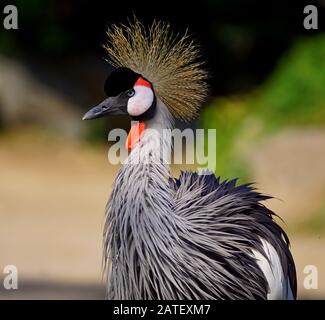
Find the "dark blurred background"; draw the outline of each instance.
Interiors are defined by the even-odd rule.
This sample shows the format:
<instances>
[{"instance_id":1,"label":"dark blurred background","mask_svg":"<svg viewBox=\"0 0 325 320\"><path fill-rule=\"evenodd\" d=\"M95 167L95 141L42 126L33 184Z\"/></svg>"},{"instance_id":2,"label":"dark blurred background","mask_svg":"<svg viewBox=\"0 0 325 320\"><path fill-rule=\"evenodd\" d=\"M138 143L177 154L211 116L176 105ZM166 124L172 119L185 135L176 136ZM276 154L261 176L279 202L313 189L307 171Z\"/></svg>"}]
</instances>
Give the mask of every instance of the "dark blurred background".
<instances>
[{"instance_id":1,"label":"dark blurred background","mask_svg":"<svg viewBox=\"0 0 325 320\"><path fill-rule=\"evenodd\" d=\"M199 3L191 3L171 1L140 1L135 6L128 2L108 1L87 1L21 0L19 1L4 1L3 4L16 4L19 9L19 30L12 32L2 32L0 45L2 52L19 59L27 59L36 65L46 63L55 68L73 69L75 63L90 56L106 56L101 44L105 42L105 32L110 24L118 22L126 22L128 17L135 15L146 24L150 24L154 18L170 21L176 31L185 31L188 27L190 32L202 45L204 57L213 75L211 85L215 94L226 94L246 91L261 83L271 71L281 54L289 48L299 36L315 34L324 30L324 23L320 18L318 31L303 29L303 9L307 4L318 3L319 11L322 11L321 1L295 1L294 7L290 1L271 1L265 2L254 0L204 0Z\"/></svg>"},{"instance_id":2,"label":"dark blurred background","mask_svg":"<svg viewBox=\"0 0 325 320\"><path fill-rule=\"evenodd\" d=\"M170 21L176 32L184 32L187 28L202 48L202 56L210 73L211 95L196 126L217 129L218 136L217 173L224 178L239 177L241 181L257 181L258 187L282 200L271 202L270 206L288 223L285 227L293 241L293 249L298 265L300 297L325 297L325 264L323 253L325 226L325 26L325 1L202 0L198 2L168 1L91 1L17 0L0 2L1 13L7 4L16 5L18 10L18 30L5 30L0 23L0 202L1 231L0 268L8 264L15 264L21 273L21 286L18 291L10 292L0 289L0 297L11 298L102 298L103 294L100 272L100 255L103 211L110 185L117 168L108 163L105 156L107 148L106 137L109 128L130 126L126 119L110 121L106 119L84 124L81 120L82 114L103 98L103 84L110 67L105 61L105 52L102 46L107 28L112 23L127 22L127 18L135 15L145 24L150 24L154 18ZM310 264L319 268L319 289L307 290L303 287L304 267ZM303 25L304 7L313 3L318 9L318 30L306 30Z\"/></svg>"}]
</instances>

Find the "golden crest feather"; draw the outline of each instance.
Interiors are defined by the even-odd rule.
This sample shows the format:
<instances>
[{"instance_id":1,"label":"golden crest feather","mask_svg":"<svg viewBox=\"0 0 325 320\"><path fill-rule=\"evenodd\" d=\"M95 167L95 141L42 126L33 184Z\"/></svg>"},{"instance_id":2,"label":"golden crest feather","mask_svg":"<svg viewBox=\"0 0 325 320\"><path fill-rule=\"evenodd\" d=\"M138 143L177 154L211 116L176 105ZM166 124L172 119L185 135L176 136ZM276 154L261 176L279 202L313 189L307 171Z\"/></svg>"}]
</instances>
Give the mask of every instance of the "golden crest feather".
<instances>
[{"instance_id":1,"label":"golden crest feather","mask_svg":"<svg viewBox=\"0 0 325 320\"><path fill-rule=\"evenodd\" d=\"M207 73L202 67L203 62L197 61L200 57L198 45L193 42L186 33L182 36L176 35L172 33L169 23L158 21L154 21L150 28L145 28L143 24L135 18L126 25L121 24L111 26L107 32L108 42L104 47L108 54L108 62L116 67L126 67L143 76L151 82L157 95L168 108L174 116L185 121L189 121L197 116L200 107L207 95L208 88L206 83L207 77Z\"/></svg>"}]
</instances>

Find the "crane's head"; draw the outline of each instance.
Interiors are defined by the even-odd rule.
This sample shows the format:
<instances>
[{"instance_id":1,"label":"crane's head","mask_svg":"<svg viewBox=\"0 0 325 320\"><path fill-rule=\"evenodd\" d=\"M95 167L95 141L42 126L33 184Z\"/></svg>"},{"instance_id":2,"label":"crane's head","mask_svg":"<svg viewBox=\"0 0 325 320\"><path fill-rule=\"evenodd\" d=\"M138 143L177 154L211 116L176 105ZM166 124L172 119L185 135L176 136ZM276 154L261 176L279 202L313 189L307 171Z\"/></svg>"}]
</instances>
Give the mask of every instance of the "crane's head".
<instances>
[{"instance_id":1,"label":"crane's head","mask_svg":"<svg viewBox=\"0 0 325 320\"><path fill-rule=\"evenodd\" d=\"M107 32L108 44L104 46L108 54L108 61L115 69L109 75L105 83L105 91L107 98L101 103L87 112L82 119L88 120L115 114L127 114L134 120L145 121L159 114L158 109L164 105L175 118L187 121L195 118L201 105L207 94L207 72L202 68L202 62L197 60L200 56L198 46L191 40L187 34L181 36L173 34L168 23L154 21L150 28L145 28L134 16L134 21L129 21L129 25L113 25Z\"/></svg>"},{"instance_id":2,"label":"crane's head","mask_svg":"<svg viewBox=\"0 0 325 320\"><path fill-rule=\"evenodd\" d=\"M90 110L84 115L83 120L89 120L111 115L129 115L134 120L144 121L154 116L156 107L156 98L153 86L150 82L141 75L125 67L119 67L110 73L105 82L104 89L107 98L101 103Z\"/></svg>"}]
</instances>

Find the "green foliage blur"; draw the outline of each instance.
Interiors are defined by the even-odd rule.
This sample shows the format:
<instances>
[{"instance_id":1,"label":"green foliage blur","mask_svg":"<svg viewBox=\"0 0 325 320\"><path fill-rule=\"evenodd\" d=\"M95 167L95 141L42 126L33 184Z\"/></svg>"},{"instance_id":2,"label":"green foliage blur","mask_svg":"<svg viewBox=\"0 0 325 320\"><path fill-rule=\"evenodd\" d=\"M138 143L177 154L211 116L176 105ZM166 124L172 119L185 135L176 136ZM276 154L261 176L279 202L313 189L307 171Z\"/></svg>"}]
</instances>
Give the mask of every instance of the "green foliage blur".
<instances>
[{"instance_id":1,"label":"green foliage blur","mask_svg":"<svg viewBox=\"0 0 325 320\"><path fill-rule=\"evenodd\" d=\"M265 137L291 127L325 127L325 34L320 34L312 37L298 39L291 49L282 56L277 65L264 83L247 95L222 98L218 98L211 102L204 111L201 120L201 126L208 128L217 128L218 135L217 174L226 177L239 176L244 182L250 177L249 165L245 160L245 151L249 153L249 147Z\"/></svg>"}]
</instances>

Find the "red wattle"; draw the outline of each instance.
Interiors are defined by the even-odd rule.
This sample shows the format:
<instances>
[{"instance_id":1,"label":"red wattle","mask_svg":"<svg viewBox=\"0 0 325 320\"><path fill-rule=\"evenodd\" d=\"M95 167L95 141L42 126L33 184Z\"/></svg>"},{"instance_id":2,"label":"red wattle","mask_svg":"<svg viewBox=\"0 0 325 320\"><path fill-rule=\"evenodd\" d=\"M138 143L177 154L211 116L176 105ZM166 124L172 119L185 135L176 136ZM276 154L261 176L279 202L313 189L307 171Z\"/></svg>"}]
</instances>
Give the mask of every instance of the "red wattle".
<instances>
[{"instance_id":1,"label":"red wattle","mask_svg":"<svg viewBox=\"0 0 325 320\"><path fill-rule=\"evenodd\" d=\"M126 143L126 147L128 150L132 150L136 144L140 141L141 138L144 133L145 127L145 123L143 122L138 122L132 126L127 137Z\"/></svg>"}]
</instances>

